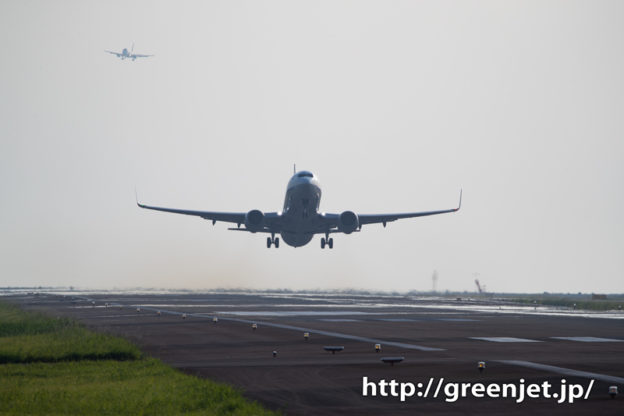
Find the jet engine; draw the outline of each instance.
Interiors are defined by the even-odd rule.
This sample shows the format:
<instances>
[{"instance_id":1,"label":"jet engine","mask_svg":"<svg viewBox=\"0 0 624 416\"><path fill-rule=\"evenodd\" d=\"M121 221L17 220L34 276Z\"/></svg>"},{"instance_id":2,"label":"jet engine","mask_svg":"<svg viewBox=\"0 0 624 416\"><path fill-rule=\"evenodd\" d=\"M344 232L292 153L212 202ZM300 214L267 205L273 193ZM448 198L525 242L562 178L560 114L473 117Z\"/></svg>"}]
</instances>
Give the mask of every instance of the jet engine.
<instances>
[{"instance_id":1,"label":"jet engine","mask_svg":"<svg viewBox=\"0 0 624 416\"><path fill-rule=\"evenodd\" d=\"M357 214L351 211L345 211L340 214L339 219L338 227L340 231L346 233L344 234L349 234L356 230L359 226L359 220Z\"/></svg>"},{"instance_id":2,"label":"jet engine","mask_svg":"<svg viewBox=\"0 0 624 416\"><path fill-rule=\"evenodd\" d=\"M246 228L253 232L255 232L262 229L264 225L264 214L259 210L250 210L245 216L245 224Z\"/></svg>"}]
</instances>

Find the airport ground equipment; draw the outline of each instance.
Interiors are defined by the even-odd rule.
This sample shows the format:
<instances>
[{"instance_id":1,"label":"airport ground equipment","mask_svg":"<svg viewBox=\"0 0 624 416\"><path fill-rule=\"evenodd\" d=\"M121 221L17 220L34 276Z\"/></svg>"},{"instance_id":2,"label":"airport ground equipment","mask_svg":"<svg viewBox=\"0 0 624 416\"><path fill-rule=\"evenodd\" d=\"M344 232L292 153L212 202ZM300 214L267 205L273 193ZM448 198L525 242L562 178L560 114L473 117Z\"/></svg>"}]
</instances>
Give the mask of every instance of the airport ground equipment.
<instances>
[{"instance_id":1,"label":"airport ground equipment","mask_svg":"<svg viewBox=\"0 0 624 416\"><path fill-rule=\"evenodd\" d=\"M213 320L212 320L215 325L218 321L218 318L217 317L213 317Z\"/></svg>"},{"instance_id":2,"label":"airport ground equipment","mask_svg":"<svg viewBox=\"0 0 624 416\"><path fill-rule=\"evenodd\" d=\"M272 354L273 358L276 358L277 354L277 351L275 350L273 350Z\"/></svg>"},{"instance_id":3,"label":"airport ground equipment","mask_svg":"<svg viewBox=\"0 0 624 416\"><path fill-rule=\"evenodd\" d=\"M258 324L254 323L252 325L252 330L256 331L255 330L257 329L257 325Z\"/></svg>"},{"instance_id":4,"label":"airport ground equipment","mask_svg":"<svg viewBox=\"0 0 624 416\"><path fill-rule=\"evenodd\" d=\"M381 344L375 344L375 350L378 354L381 350Z\"/></svg>"},{"instance_id":5,"label":"airport ground equipment","mask_svg":"<svg viewBox=\"0 0 624 416\"><path fill-rule=\"evenodd\" d=\"M308 340L310 336L309 332L304 332L304 340L308 341Z\"/></svg>"},{"instance_id":6,"label":"airport ground equipment","mask_svg":"<svg viewBox=\"0 0 624 416\"><path fill-rule=\"evenodd\" d=\"M483 372L486 366L486 363L483 361L479 361L478 364L478 368L479 372Z\"/></svg>"}]
</instances>

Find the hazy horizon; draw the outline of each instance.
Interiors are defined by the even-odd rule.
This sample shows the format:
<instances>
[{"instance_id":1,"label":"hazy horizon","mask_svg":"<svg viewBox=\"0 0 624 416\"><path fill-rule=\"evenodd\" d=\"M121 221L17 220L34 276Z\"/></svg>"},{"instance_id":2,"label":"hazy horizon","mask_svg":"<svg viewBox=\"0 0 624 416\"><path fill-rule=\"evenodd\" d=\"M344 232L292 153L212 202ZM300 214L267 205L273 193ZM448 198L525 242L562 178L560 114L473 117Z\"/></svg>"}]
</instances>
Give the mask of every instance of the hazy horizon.
<instances>
[{"instance_id":1,"label":"hazy horizon","mask_svg":"<svg viewBox=\"0 0 624 416\"><path fill-rule=\"evenodd\" d=\"M502 292L624 293L624 243L622 179L624 175L624 3L616 1L471 2L407 1L264 1L112 2L70 1L59 3L11 0L0 3L0 199L0 286L157 287L335 288L348 287L387 291L432 290L432 271L438 270L438 290L474 291L475 273L488 290ZM388 213L453 208L463 187L461 212L363 227L360 233L334 236L334 250L320 250L319 237L303 248L266 249L265 235L226 231L227 224L139 209L135 203L135 186L142 202L160 206L220 211L280 211L293 164L318 175L323 191L322 212ZM124 61L104 52L132 46L135 52L156 55L145 60Z\"/></svg>"}]
</instances>

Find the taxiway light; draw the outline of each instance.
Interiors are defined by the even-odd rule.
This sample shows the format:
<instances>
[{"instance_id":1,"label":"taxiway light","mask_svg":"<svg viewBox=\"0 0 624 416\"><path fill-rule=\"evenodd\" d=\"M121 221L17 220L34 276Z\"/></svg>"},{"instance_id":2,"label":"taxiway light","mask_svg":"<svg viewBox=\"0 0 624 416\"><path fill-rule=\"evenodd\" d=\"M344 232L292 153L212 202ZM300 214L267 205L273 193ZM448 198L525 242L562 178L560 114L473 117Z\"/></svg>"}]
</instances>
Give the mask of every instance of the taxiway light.
<instances>
[{"instance_id":1,"label":"taxiway light","mask_svg":"<svg viewBox=\"0 0 624 416\"><path fill-rule=\"evenodd\" d=\"M183 313L182 315L182 319L186 319L187 316L186 313Z\"/></svg>"},{"instance_id":2,"label":"taxiway light","mask_svg":"<svg viewBox=\"0 0 624 416\"><path fill-rule=\"evenodd\" d=\"M609 387L609 395L610 395L612 399L615 398L618 393L618 386L617 386L614 385Z\"/></svg>"},{"instance_id":3,"label":"taxiway light","mask_svg":"<svg viewBox=\"0 0 624 416\"><path fill-rule=\"evenodd\" d=\"M304 335L304 339L307 341L308 340L310 336L309 332L304 332L303 337Z\"/></svg>"},{"instance_id":4,"label":"taxiway light","mask_svg":"<svg viewBox=\"0 0 624 416\"><path fill-rule=\"evenodd\" d=\"M252 330L256 331L255 330L257 329L257 325L258 324L254 323L252 325Z\"/></svg>"},{"instance_id":5,"label":"taxiway light","mask_svg":"<svg viewBox=\"0 0 624 416\"><path fill-rule=\"evenodd\" d=\"M274 350L272 353L273 358L276 358L277 354L277 351Z\"/></svg>"},{"instance_id":6,"label":"taxiway light","mask_svg":"<svg viewBox=\"0 0 624 416\"><path fill-rule=\"evenodd\" d=\"M390 363L392 367L395 363L399 363L403 361L405 357L401 356L397 356L399 357L383 357L382 356L381 361L385 363Z\"/></svg>"},{"instance_id":7,"label":"taxiway light","mask_svg":"<svg viewBox=\"0 0 624 416\"><path fill-rule=\"evenodd\" d=\"M486 363L484 361L480 361L479 360L478 365L479 372L483 372L486 366Z\"/></svg>"},{"instance_id":8,"label":"taxiway light","mask_svg":"<svg viewBox=\"0 0 624 416\"><path fill-rule=\"evenodd\" d=\"M333 353L331 354L335 354L337 352L342 351L344 350L344 346L325 346L322 348L326 351L329 351Z\"/></svg>"}]
</instances>

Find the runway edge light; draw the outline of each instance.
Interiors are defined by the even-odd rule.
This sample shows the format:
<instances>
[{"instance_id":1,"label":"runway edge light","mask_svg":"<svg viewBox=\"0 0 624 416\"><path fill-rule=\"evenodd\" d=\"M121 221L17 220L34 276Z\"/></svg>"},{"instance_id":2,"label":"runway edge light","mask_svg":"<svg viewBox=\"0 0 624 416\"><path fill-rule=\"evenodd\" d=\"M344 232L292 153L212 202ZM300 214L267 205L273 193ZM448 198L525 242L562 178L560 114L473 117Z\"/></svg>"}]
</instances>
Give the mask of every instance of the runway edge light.
<instances>
[{"instance_id":1,"label":"runway edge light","mask_svg":"<svg viewBox=\"0 0 624 416\"><path fill-rule=\"evenodd\" d=\"M395 363L399 363L403 361L405 357L401 356L396 356L398 357L383 357L382 356L381 361L385 363L389 363L393 367Z\"/></svg>"}]
</instances>

